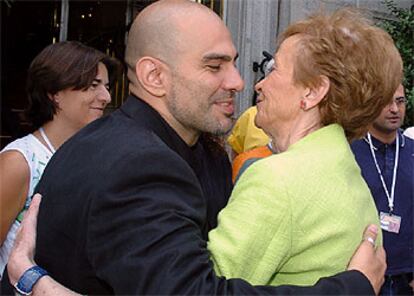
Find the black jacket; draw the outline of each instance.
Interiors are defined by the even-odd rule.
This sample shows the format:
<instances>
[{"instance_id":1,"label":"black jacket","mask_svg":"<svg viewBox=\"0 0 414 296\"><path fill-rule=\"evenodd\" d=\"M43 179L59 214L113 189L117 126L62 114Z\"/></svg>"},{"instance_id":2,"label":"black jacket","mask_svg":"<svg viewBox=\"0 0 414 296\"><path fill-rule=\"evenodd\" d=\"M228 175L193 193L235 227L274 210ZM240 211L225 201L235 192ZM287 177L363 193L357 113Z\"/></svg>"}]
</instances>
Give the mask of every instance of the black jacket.
<instances>
[{"instance_id":1,"label":"black jacket","mask_svg":"<svg viewBox=\"0 0 414 296\"><path fill-rule=\"evenodd\" d=\"M207 231L216 224L216 214L226 204L230 188L230 173L227 161L210 150L202 140L191 148L186 145L156 111L137 98L130 97L122 107L108 116L89 125L63 145L48 164L37 190L44 195L40 208L35 262L47 270L57 281L82 294L204 294L279 294L374 294L367 279L359 272L345 272L335 277L322 280L313 288L287 287L254 287L242 280L226 280L215 275L206 247Z\"/></svg>"}]
</instances>

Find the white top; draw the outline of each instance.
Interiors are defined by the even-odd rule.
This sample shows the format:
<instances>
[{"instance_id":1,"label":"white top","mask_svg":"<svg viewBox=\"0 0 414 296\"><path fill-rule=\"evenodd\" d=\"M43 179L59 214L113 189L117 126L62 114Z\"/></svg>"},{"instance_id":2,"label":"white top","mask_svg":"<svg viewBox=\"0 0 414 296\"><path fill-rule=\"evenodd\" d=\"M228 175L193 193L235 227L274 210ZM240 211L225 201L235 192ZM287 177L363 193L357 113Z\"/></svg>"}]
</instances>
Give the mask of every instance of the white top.
<instances>
[{"instance_id":1,"label":"white top","mask_svg":"<svg viewBox=\"0 0 414 296\"><path fill-rule=\"evenodd\" d=\"M404 132L404 135L412 139L414 139L414 126L412 127L407 128Z\"/></svg>"},{"instance_id":2,"label":"white top","mask_svg":"<svg viewBox=\"0 0 414 296\"><path fill-rule=\"evenodd\" d=\"M30 172L30 178L29 189L24 208L21 213L29 207L34 190L39 181L48 162L53 154L47 147L45 147L34 135L30 134L9 143L0 153L13 150L20 152L24 157L28 165ZM13 223L4 242L1 246L0 251L0 280L1 278L12 247L14 243L17 230L20 224L18 220L20 214Z\"/></svg>"}]
</instances>

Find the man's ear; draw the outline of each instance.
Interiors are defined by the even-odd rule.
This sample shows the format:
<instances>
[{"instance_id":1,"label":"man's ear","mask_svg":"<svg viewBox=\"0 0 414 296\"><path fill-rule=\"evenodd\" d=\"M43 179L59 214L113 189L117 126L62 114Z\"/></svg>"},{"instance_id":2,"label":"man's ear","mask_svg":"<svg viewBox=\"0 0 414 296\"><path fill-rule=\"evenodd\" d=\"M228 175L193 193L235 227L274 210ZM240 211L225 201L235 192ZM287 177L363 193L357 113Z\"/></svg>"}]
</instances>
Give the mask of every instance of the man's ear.
<instances>
[{"instance_id":1,"label":"man's ear","mask_svg":"<svg viewBox=\"0 0 414 296\"><path fill-rule=\"evenodd\" d=\"M146 91L152 95L157 97L161 97L165 95L166 91L165 78L165 73L166 69L162 62L154 58L150 57L143 57L137 61L135 69L138 81Z\"/></svg>"},{"instance_id":2,"label":"man's ear","mask_svg":"<svg viewBox=\"0 0 414 296\"><path fill-rule=\"evenodd\" d=\"M310 88L310 87L306 89L306 93L304 97L304 101L306 102L306 109L310 109L318 105L325 97L329 90L330 86L330 81L328 77L324 75L322 75L321 74L319 83L317 86Z\"/></svg>"}]
</instances>

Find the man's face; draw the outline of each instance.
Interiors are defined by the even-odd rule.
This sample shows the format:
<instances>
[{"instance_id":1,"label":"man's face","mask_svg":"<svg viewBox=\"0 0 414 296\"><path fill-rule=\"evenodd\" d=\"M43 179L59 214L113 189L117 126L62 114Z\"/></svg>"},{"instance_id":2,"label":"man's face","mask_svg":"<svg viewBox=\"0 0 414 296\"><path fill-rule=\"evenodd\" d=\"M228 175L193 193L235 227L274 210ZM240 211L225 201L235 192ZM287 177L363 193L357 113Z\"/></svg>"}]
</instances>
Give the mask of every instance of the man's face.
<instances>
[{"instance_id":1,"label":"man's face","mask_svg":"<svg viewBox=\"0 0 414 296\"><path fill-rule=\"evenodd\" d=\"M230 33L222 23L206 21L204 25L200 24L196 30L190 30L186 32L184 46L182 42L179 50L180 54L172 67L171 76L171 86L167 100L167 108L180 126L187 131L197 134L205 132L221 135L229 131L232 127L234 108L234 99L237 92L243 89L244 83L234 63L237 57L237 53L231 39Z\"/></svg>"},{"instance_id":2,"label":"man's face","mask_svg":"<svg viewBox=\"0 0 414 296\"><path fill-rule=\"evenodd\" d=\"M393 96L393 101L384 108L378 117L377 117L372 126L373 128L382 133L387 134L395 132L403 123L405 115L406 108L404 87L400 84Z\"/></svg>"}]
</instances>

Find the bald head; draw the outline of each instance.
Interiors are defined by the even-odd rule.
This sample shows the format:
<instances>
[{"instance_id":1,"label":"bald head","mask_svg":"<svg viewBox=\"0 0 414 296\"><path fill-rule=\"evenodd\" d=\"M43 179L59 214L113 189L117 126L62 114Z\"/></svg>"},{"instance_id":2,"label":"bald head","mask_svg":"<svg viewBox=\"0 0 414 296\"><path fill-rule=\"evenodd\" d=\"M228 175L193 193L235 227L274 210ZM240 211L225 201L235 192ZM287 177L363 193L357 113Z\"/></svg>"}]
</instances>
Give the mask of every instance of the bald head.
<instances>
[{"instance_id":1,"label":"bald head","mask_svg":"<svg viewBox=\"0 0 414 296\"><path fill-rule=\"evenodd\" d=\"M232 41L231 34L221 19L210 9L200 4L187 0L161 0L149 6L141 12L135 20L131 28L127 44L126 59L128 66L129 89L131 93L148 104L159 113L188 145L193 145L202 131L216 134L222 134L228 131L231 127L234 108L234 93L243 89L243 82L235 66L237 51Z\"/></svg>"},{"instance_id":2,"label":"bald head","mask_svg":"<svg viewBox=\"0 0 414 296\"><path fill-rule=\"evenodd\" d=\"M189 35L197 33L197 29L201 24L203 19L219 23L224 26L221 20L213 11L202 5L188 0L161 0L145 8L136 18L133 23L129 33L125 57L126 62L130 73L128 75L130 81L134 83L134 69L137 61L144 56L149 56L157 58L169 63L172 67L182 51L183 51L189 46L188 41Z\"/></svg>"}]
</instances>

